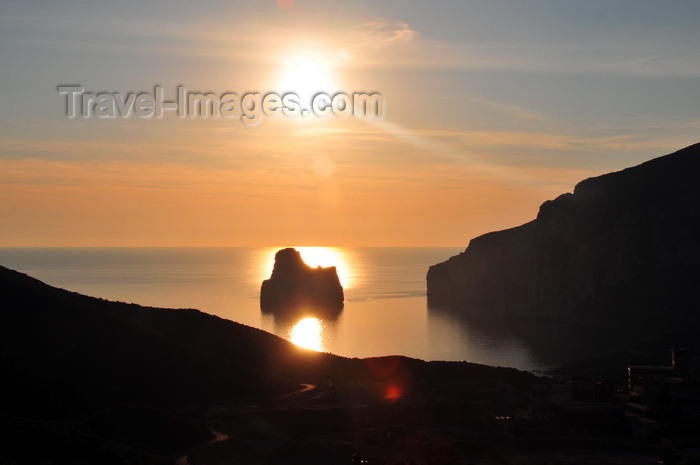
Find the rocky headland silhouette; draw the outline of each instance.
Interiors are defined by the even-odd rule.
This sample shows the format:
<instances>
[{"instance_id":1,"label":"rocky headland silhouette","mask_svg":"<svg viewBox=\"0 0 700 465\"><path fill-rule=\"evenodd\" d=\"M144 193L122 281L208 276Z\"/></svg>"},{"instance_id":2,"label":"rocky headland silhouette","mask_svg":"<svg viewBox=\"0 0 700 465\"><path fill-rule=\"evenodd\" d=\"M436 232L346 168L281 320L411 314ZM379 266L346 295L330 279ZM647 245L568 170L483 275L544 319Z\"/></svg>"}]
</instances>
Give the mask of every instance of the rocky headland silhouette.
<instances>
[{"instance_id":1,"label":"rocky headland silhouette","mask_svg":"<svg viewBox=\"0 0 700 465\"><path fill-rule=\"evenodd\" d=\"M344 292L335 267L311 267L304 262L299 252L293 248L286 248L278 251L275 255L274 267L270 278L263 281L261 287L260 302L261 308L264 312L281 313L296 312L304 310L322 314L326 313L331 315L339 313L342 309L344 304Z\"/></svg>"},{"instance_id":2,"label":"rocky headland silhouette","mask_svg":"<svg viewBox=\"0 0 700 465\"><path fill-rule=\"evenodd\" d=\"M427 275L427 295L430 306L448 308L465 315L547 319L567 321L588 320L631 322L673 322L683 324L689 320L695 321L700 300L700 209L700 143L625 170L584 180L575 187L574 191L542 204L536 219L519 227L491 233L472 239L464 252L429 268Z\"/></svg>"}]
</instances>

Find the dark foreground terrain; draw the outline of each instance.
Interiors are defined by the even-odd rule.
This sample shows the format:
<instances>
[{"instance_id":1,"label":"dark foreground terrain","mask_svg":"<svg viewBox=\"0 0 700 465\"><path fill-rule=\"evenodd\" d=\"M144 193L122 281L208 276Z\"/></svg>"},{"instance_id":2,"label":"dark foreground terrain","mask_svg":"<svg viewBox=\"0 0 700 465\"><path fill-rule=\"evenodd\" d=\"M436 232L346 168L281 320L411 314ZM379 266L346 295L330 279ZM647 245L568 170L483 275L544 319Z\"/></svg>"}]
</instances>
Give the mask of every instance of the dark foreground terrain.
<instances>
[{"instance_id":1,"label":"dark foreground terrain","mask_svg":"<svg viewBox=\"0 0 700 465\"><path fill-rule=\"evenodd\" d=\"M25 275L0 267L0 370L4 390L0 402L0 464L166 464L333 464L590 463L646 463L671 462L697 463L694 455L699 436L689 400L682 408L662 396L664 389L624 390L626 362L609 361L613 375L602 385L589 374L601 361L589 361L584 368L573 366L559 377L541 378L518 370L455 362L424 362L397 356L359 360L303 350L273 335L193 310L157 309L93 298L51 287ZM676 373L688 389L691 394L695 375L688 370ZM640 405L636 421L627 420L628 404ZM642 432L635 424L652 425Z\"/></svg>"}]
</instances>

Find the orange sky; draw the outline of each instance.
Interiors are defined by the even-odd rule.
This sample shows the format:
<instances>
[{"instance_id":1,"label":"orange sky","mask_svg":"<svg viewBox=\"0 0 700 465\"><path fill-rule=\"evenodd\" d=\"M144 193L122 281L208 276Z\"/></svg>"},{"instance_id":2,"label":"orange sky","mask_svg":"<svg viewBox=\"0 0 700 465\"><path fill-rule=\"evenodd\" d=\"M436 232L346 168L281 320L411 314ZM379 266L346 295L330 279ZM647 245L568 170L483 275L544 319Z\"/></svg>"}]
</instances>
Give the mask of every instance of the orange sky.
<instances>
[{"instance_id":1,"label":"orange sky","mask_svg":"<svg viewBox=\"0 0 700 465\"><path fill-rule=\"evenodd\" d=\"M0 246L236 246L273 244L411 246L465 245L475 235L518 225L535 218L539 204L571 190L577 181L665 154L697 141L698 77L697 50L687 47L698 33L686 17L696 15L694 6L644 32L656 42L619 36L614 27L627 26L633 32L644 20L612 9L602 22L572 6L556 12L535 8L514 12L497 3L490 7L446 1L441 11L426 11L420 3L407 3L405 8L366 2L294 2L285 10L270 2L193 10L185 5L128 14L105 2L86 12L78 3L33 10L15 3L0 8L0 183ZM384 118L264 118L256 127L225 119L131 118L122 119L68 118L63 114L64 99L56 90L60 84L79 84L87 89L120 92L151 90L157 83L173 96L177 85L216 93L278 90L282 86L330 86L330 90L380 92L385 99ZM294 77L301 63L312 68ZM595 37L585 32L597 20ZM659 8L645 3L650 17ZM676 36L665 33L673 25Z\"/></svg>"}]
</instances>

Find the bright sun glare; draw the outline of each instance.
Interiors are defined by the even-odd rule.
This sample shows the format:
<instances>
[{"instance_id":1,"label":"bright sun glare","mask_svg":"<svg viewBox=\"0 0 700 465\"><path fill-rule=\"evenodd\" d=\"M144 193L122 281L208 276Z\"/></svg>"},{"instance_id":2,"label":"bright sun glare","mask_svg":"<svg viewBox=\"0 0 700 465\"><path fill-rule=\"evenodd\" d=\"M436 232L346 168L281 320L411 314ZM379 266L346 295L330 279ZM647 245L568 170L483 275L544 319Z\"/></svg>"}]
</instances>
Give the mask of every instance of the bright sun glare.
<instances>
[{"instance_id":1,"label":"bright sun glare","mask_svg":"<svg viewBox=\"0 0 700 465\"><path fill-rule=\"evenodd\" d=\"M292 59L288 60L282 73L281 86L283 92L294 92L300 97L302 105L306 105L315 93L322 92L331 93L336 89L332 89L331 74L329 68L321 57L309 54L307 55L300 55Z\"/></svg>"},{"instance_id":2,"label":"bright sun glare","mask_svg":"<svg viewBox=\"0 0 700 465\"><path fill-rule=\"evenodd\" d=\"M300 252L302 258L307 265L314 267L320 266L324 267L335 266L342 286L347 290L353 286L353 272L350 266L353 260L351 252L346 249L333 247L295 247L296 250ZM273 268L275 253L282 247L266 248L262 257L261 255L261 264L259 281L269 278Z\"/></svg>"},{"instance_id":3,"label":"bright sun glare","mask_svg":"<svg viewBox=\"0 0 700 465\"><path fill-rule=\"evenodd\" d=\"M342 259L341 254L335 249L327 247L295 247L300 253L305 263L310 266L315 267L319 266L323 267L334 266L338 266Z\"/></svg>"},{"instance_id":4,"label":"bright sun glare","mask_svg":"<svg viewBox=\"0 0 700 465\"><path fill-rule=\"evenodd\" d=\"M347 257L340 249L331 247L296 247L305 263L310 266L315 267L319 266L324 267L335 266L342 286L347 289L351 284L351 279L347 261Z\"/></svg>"},{"instance_id":5,"label":"bright sun glare","mask_svg":"<svg viewBox=\"0 0 700 465\"><path fill-rule=\"evenodd\" d=\"M322 342L322 328L320 320L316 318L310 317L309 318L305 318L298 322L290 331L291 341L298 346L317 351L322 351L324 350Z\"/></svg>"}]
</instances>

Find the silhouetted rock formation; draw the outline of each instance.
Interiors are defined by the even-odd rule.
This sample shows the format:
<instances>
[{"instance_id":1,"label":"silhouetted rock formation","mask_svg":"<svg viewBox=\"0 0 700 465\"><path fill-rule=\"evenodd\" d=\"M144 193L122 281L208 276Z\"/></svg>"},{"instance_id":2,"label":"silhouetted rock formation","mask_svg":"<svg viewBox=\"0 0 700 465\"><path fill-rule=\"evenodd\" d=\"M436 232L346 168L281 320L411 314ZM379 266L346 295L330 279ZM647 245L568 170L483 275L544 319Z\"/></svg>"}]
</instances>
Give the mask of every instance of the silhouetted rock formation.
<instances>
[{"instance_id":1,"label":"silhouetted rock formation","mask_svg":"<svg viewBox=\"0 0 700 465\"><path fill-rule=\"evenodd\" d=\"M573 320L584 318L625 321L644 320L654 317L672 319L695 314L700 298L700 143L622 171L584 180L573 191L541 205L537 219L518 227L484 235L472 240L464 252L430 268L427 274L427 292L430 305L456 308L467 315L510 316Z\"/></svg>"},{"instance_id":2,"label":"silhouetted rock formation","mask_svg":"<svg viewBox=\"0 0 700 465\"><path fill-rule=\"evenodd\" d=\"M271 278L262 282L260 301L261 307L264 311L293 310L308 307L317 310L339 311L343 307L344 297L343 289L338 277L335 267L322 268L322 267L313 268L304 263L299 252L292 248L286 248L278 251L275 256L275 262Z\"/></svg>"}]
</instances>

